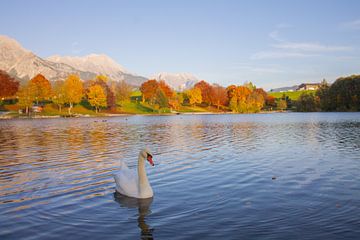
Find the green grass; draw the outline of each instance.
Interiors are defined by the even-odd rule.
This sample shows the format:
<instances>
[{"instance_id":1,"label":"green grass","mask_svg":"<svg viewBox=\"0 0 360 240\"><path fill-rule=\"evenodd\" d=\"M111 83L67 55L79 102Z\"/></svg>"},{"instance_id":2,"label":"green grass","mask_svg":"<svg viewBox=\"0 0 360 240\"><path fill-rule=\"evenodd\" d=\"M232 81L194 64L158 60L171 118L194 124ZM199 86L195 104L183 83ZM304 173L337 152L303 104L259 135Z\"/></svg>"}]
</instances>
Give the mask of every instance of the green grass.
<instances>
[{"instance_id":1,"label":"green grass","mask_svg":"<svg viewBox=\"0 0 360 240\"><path fill-rule=\"evenodd\" d=\"M131 94L131 97L141 97L142 95L141 91L139 90L135 91L134 90Z\"/></svg>"},{"instance_id":2,"label":"green grass","mask_svg":"<svg viewBox=\"0 0 360 240\"><path fill-rule=\"evenodd\" d=\"M314 90L306 90L302 91L297 91L289 92L291 91L285 92L268 92L268 95L272 96L276 98L282 98L283 95L287 96L292 100L297 100L303 92L304 93L311 93L315 94L316 91Z\"/></svg>"},{"instance_id":3,"label":"green grass","mask_svg":"<svg viewBox=\"0 0 360 240\"><path fill-rule=\"evenodd\" d=\"M122 102L120 107L117 108L118 111L123 113L136 114L150 114L157 113L157 110L154 109L149 105L145 103L136 102L124 101L126 102Z\"/></svg>"}]
</instances>

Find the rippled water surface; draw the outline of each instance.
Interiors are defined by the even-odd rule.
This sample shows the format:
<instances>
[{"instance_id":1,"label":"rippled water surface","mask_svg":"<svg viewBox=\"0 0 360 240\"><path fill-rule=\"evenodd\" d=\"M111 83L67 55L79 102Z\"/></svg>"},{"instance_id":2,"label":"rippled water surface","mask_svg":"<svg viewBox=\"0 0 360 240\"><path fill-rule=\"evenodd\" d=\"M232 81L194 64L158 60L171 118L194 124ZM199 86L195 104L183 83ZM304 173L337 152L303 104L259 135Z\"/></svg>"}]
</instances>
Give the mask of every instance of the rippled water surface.
<instances>
[{"instance_id":1,"label":"rippled water surface","mask_svg":"<svg viewBox=\"0 0 360 240\"><path fill-rule=\"evenodd\" d=\"M0 239L141 239L282 239L357 239L360 235L360 113L285 113L281 114L236 115L135 116L106 118L23 120L0 120ZM130 168L136 168L138 151L144 146L148 146L154 153L155 167L147 166L148 176L154 191L154 198L140 201L116 194L112 174L117 172L120 160L126 161Z\"/></svg>"}]
</instances>

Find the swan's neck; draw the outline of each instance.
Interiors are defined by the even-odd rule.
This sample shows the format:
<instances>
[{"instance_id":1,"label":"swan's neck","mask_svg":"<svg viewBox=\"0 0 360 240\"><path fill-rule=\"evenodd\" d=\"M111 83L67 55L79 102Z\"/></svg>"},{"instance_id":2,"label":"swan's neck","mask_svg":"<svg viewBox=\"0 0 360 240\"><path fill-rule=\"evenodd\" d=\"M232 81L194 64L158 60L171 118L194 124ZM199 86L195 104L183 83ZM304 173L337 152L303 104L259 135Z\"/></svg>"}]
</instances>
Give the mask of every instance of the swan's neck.
<instances>
[{"instance_id":1,"label":"swan's neck","mask_svg":"<svg viewBox=\"0 0 360 240\"><path fill-rule=\"evenodd\" d=\"M152 190L150 186L146 172L145 165L145 159L140 155L139 154L138 163L138 175L139 193L140 197L146 196L151 193L152 195Z\"/></svg>"}]
</instances>

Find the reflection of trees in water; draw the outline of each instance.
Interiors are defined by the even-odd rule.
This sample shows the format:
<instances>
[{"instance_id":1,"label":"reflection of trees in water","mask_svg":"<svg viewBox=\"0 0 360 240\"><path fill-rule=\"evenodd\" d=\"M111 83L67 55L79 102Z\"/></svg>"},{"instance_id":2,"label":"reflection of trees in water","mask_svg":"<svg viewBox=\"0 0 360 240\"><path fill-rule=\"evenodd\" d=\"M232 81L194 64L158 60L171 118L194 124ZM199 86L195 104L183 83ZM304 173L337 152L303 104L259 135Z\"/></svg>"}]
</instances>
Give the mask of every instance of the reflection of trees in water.
<instances>
[{"instance_id":1,"label":"reflection of trees in water","mask_svg":"<svg viewBox=\"0 0 360 240\"><path fill-rule=\"evenodd\" d=\"M137 208L138 210L138 219L137 217L138 225L139 229L140 227L141 239L153 239L153 235L154 229L149 226L146 222L146 218L150 213L151 215L151 206L153 199L154 198L141 199L133 198L125 196L117 192L114 192L114 197L115 201L119 203L121 207L130 208Z\"/></svg>"},{"instance_id":2,"label":"reflection of trees in water","mask_svg":"<svg viewBox=\"0 0 360 240\"><path fill-rule=\"evenodd\" d=\"M64 133L65 137L68 144L68 147L72 150L76 150L80 149L83 145L83 140L84 142L82 131L83 130L77 127L70 127L66 129L65 128Z\"/></svg>"}]
</instances>

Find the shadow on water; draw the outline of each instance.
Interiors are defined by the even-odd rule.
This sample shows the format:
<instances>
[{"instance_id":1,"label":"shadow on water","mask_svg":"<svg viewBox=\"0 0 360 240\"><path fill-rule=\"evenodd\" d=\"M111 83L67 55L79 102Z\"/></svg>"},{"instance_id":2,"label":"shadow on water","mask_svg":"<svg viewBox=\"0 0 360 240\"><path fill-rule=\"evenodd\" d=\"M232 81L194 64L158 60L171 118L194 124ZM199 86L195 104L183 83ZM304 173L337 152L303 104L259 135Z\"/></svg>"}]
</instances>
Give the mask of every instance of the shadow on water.
<instances>
[{"instance_id":1,"label":"shadow on water","mask_svg":"<svg viewBox=\"0 0 360 240\"><path fill-rule=\"evenodd\" d=\"M121 207L130 208L137 208L138 210L138 227L140 228L141 232L141 239L154 239L153 237L153 233L154 229L149 226L146 222L146 218L151 212L151 207L150 209L153 199L153 197L145 199L139 199L125 196L115 191L114 194L114 200L119 203Z\"/></svg>"}]
</instances>

